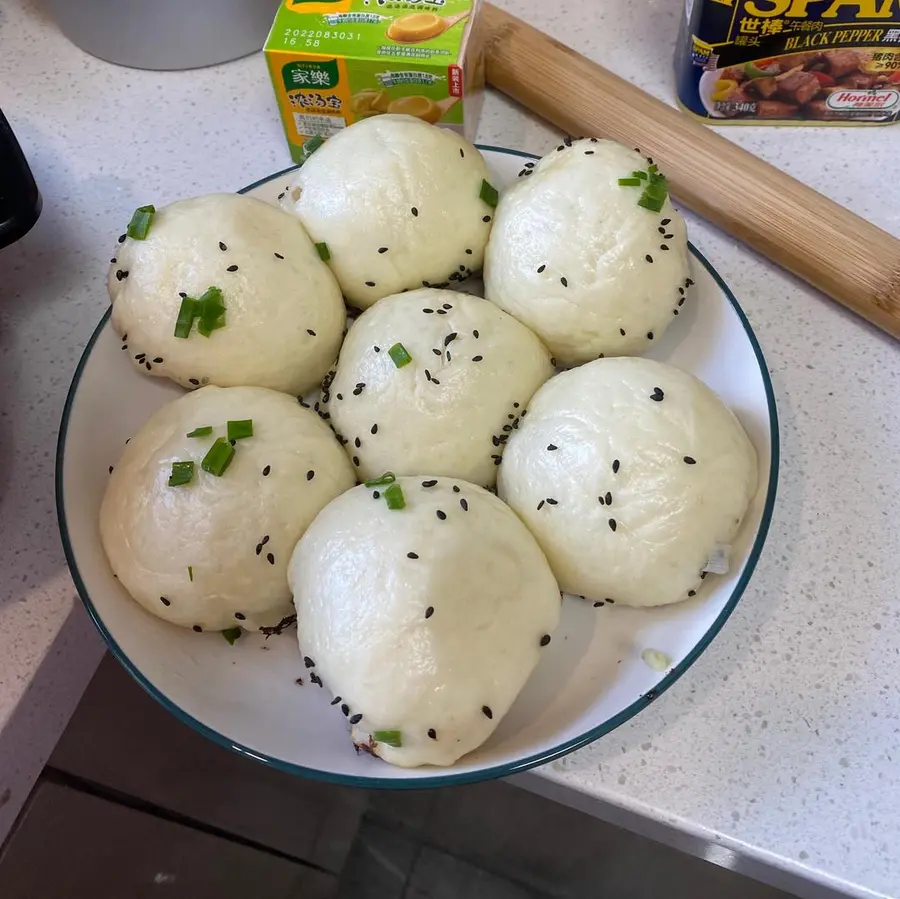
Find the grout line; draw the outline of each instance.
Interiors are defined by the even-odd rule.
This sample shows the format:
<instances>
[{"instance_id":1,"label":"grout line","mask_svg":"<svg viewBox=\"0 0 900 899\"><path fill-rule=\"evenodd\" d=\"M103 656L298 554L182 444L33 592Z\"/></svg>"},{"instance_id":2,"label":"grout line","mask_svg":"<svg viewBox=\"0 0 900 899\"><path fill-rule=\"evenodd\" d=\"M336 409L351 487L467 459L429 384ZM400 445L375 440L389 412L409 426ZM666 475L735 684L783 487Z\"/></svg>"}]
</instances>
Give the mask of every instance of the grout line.
<instances>
[{"instance_id":1,"label":"grout line","mask_svg":"<svg viewBox=\"0 0 900 899\"><path fill-rule=\"evenodd\" d=\"M43 771L41 778L57 785L67 787L163 820L193 829L211 836L226 840L274 857L291 862L320 873L334 877L336 873L305 859L266 845L257 841L207 823L91 780L48 765Z\"/></svg>"}]
</instances>

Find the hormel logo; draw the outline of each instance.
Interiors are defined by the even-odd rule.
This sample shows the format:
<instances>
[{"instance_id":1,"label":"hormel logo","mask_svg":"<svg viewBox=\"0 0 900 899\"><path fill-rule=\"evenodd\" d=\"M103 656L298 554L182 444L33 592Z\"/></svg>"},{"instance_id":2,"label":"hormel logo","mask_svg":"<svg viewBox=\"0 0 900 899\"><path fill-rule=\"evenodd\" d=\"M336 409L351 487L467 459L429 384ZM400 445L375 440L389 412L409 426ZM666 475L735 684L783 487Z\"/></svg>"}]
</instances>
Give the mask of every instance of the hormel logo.
<instances>
[{"instance_id":1,"label":"hormel logo","mask_svg":"<svg viewBox=\"0 0 900 899\"><path fill-rule=\"evenodd\" d=\"M900 91L893 89L885 90L856 90L836 91L827 98L827 105L833 109L858 109L889 110L900 104Z\"/></svg>"}]
</instances>

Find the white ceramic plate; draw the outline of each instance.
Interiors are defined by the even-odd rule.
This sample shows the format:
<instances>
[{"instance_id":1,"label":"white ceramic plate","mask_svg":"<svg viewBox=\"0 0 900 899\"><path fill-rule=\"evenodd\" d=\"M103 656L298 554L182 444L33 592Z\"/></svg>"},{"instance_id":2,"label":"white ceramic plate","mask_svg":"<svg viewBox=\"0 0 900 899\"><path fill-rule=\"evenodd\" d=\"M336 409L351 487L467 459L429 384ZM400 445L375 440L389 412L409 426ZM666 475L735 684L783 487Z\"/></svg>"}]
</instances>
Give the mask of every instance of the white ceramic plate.
<instances>
[{"instance_id":1,"label":"white ceramic plate","mask_svg":"<svg viewBox=\"0 0 900 899\"><path fill-rule=\"evenodd\" d=\"M526 687L489 742L451 768L400 769L353 750L345 718L331 706L328 692L308 683L293 631L269 639L247 634L232 647L218 634L196 634L156 619L131 600L113 576L104 555L98 534L98 513L110 466L116 463L124 443L157 408L183 391L163 379L144 377L123 359L119 341L104 315L81 358L65 405L58 444L56 482L59 521L66 554L79 593L114 655L152 696L189 725L229 748L284 770L332 781L369 786L416 787L465 782L505 775L542 764L595 740L636 714L684 673L721 628L741 596L760 554L771 517L777 476L778 440L774 399L762 353L738 302L702 256L693 251L693 287L681 314L649 354L693 372L709 384L738 415L759 453L759 489L733 550L731 572L726 576L709 576L696 599L664 609L636 610L566 598L560 628ZM512 182L528 156L508 150L482 147L497 186ZM273 203L284 188L288 169L246 188L246 192ZM674 662L667 672L653 671L640 657L645 648L663 650Z\"/></svg>"}]
</instances>

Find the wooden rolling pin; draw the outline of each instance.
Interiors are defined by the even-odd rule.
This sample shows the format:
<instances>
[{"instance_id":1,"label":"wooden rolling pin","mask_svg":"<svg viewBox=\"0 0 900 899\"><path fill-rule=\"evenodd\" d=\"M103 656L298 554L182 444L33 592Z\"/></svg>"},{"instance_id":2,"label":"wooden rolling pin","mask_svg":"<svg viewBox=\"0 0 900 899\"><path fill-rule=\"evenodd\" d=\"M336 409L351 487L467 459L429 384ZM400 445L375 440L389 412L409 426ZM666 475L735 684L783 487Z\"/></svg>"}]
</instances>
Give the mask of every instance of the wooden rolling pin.
<instances>
[{"instance_id":1,"label":"wooden rolling pin","mask_svg":"<svg viewBox=\"0 0 900 899\"><path fill-rule=\"evenodd\" d=\"M854 214L744 150L688 116L668 106L524 22L488 3L483 12L486 35L486 77L490 84L570 134L610 138L638 148L657 162L668 177L673 194L686 206L890 334L900 339L900 240ZM885 191L895 187L886 173Z\"/></svg>"}]
</instances>

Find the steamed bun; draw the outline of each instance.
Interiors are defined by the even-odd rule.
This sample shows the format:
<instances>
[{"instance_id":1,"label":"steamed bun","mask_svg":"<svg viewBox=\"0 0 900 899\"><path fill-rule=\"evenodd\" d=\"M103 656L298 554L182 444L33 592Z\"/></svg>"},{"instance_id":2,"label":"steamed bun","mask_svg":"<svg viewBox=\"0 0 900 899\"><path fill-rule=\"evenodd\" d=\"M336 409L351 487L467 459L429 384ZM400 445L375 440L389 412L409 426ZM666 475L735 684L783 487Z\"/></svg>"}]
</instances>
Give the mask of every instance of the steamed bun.
<instances>
[{"instance_id":1,"label":"steamed bun","mask_svg":"<svg viewBox=\"0 0 900 899\"><path fill-rule=\"evenodd\" d=\"M351 466L327 426L292 397L266 389L249 387L221 388L210 386L186 395L157 410L126 446L110 477L100 511L101 540L112 569L131 596L152 614L175 624L199 630L273 626L293 612L286 574L291 551L317 513L334 497L355 484ZM220 478L201 470L201 461L217 436L225 436L226 421L252 419L253 436L237 441L232 462ZM168 487L173 461L195 461L194 479L186 486ZM212 435L190 438L186 434L205 425L214 427Z\"/></svg>"},{"instance_id":2,"label":"steamed bun","mask_svg":"<svg viewBox=\"0 0 900 899\"><path fill-rule=\"evenodd\" d=\"M345 322L345 311L338 284L300 224L290 214L257 199L237 194L216 194L176 202L156 211L146 240L134 240L123 235L112 260L107 284L112 306L112 323L134 365L150 374L167 377L186 387L213 384L220 386L261 386L299 395L319 383L338 353ZM206 338L198 333L196 323L187 339L173 336L183 296L200 298L211 285L222 290L226 325Z\"/></svg>"},{"instance_id":3,"label":"steamed bun","mask_svg":"<svg viewBox=\"0 0 900 899\"><path fill-rule=\"evenodd\" d=\"M485 162L479 151L461 136L410 116L387 114L361 121L331 137L298 171L282 203L297 215L315 242L327 244L330 264L348 301L363 310L384 296L423 286L450 287L481 268L493 210L480 196L483 181L489 178Z\"/></svg>"},{"instance_id":4,"label":"steamed bun","mask_svg":"<svg viewBox=\"0 0 900 899\"><path fill-rule=\"evenodd\" d=\"M648 169L647 159L616 142L584 139L561 145L504 192L497 209L484 264L485 296L533 329L563 365L576 365L604 356L637 354L660 337L677 314L689 276L687 240L683 219L667 199L659 213L638 206L642 188L619 185L618 180Z\"/></svg>"},{"instance_id":5,"label":"steamed bun","mask_svg":"<svg viewBox=\"0 0 900 899\"><path fill-rule=\"evenodd\" d=\"M335 373L323 395L335 429L363 480L389 470L401 475L429 474L458 477L487 487L494 483L503 447L520 411L535 391L553 373L548 351L530 330L486 300L458 292L422 289L385 298L360 316L349 329ZM388 350L399 342L413 361L398 369Z\"/></svg>"},{"instance_id":6,"label":"steamed bun","mask_svg":"<svg viewBox=\"0 0 900 899\"><path fill-rule=\"evenodd\" d=\"M520 426L508 443L498 479L499 494L526 523L543 549L564 591L632 606L657 606L685 599L699 588L703 570L719 544L730 545L757 487L757 460L754 448L735 416L708 387L695 377L673 366L640 358L601 359L554 377L536 393Z\"/></svg>"},{"instance_id":7,"label":"steamed bun","mask_svg":"<svg viewBox=\"0 0 900 899\"><path fill-rule=\"evenodd\" d=\"M355 743L398 766L449 765L484 742L503 718L537 663L560 615L560 594L547 562L530 533L507 506L483 489L458 480L430 478L398 478L406 508L388 509L383 487L357 487L331 502L310 526L291 558L288 574L298 617L299 643L307 665L335 697L334 712L349 718Z\"/></svg>"}]
</instances>

